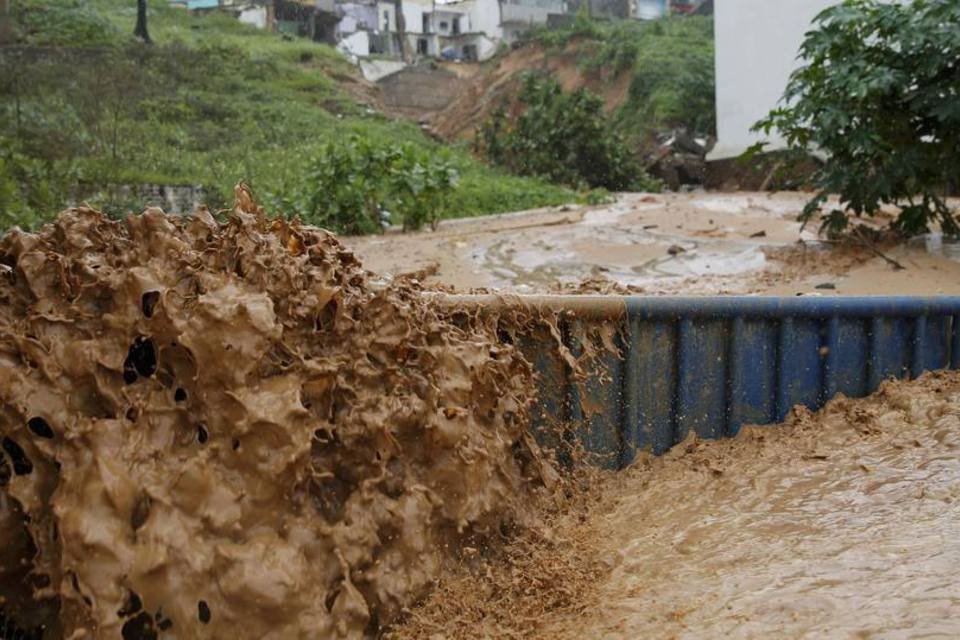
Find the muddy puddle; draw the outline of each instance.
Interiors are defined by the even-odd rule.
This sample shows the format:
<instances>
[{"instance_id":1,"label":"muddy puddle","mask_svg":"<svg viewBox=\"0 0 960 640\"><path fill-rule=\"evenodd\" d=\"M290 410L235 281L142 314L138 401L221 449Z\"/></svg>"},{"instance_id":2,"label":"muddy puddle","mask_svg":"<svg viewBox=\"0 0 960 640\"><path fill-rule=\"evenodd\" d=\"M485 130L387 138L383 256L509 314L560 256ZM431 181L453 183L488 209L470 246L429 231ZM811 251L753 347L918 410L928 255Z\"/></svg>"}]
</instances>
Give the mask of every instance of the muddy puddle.
<instances>
[{"instance_id":1,"label":"muddy puddle","mask_svg":"<svg viewBox=\"0 0 960 640\"><path fill-rule=\"evenodd\" d=\"M960 631L960 373L929 375L916 382L886 383L878 393L865 400L838 399L817 414L797 410L784 426L745 429L737 439L718 442L685 442L661 458L642 459L622 475L609 477L582 510L558 522L546 541L490 562L494 569L479 564L451 577L397 637L475 637L572 638L956 638ZM514 593L513 615L486 607L473 593ZM554 552L578 559L576 567L558 567Z\"/></svg>"},{"instance_id":2,"label":"muddy puddle","mask_svg":"<svg viewBox=\"0 0 960 640\"><path fill-rule=\"evenodd\" d=\"M619 194L614 203L597 206L570 206L474 219L444 221L436 232L345 239L372 270L393 275L413 271L429 272L423 282L462 290L476 288L523 293L574 291L585 281L609 283L607 289L652 294L748 294L807 295L903 293L960 293L960 262L949 248L931 251L923 242L892 249L892 256L907 268L899 271L864 247L836 247L819 241L814 225L803 231L796 219L808 197L801 193L698 193L690 194Z\"/></svg>"}]
</instances>

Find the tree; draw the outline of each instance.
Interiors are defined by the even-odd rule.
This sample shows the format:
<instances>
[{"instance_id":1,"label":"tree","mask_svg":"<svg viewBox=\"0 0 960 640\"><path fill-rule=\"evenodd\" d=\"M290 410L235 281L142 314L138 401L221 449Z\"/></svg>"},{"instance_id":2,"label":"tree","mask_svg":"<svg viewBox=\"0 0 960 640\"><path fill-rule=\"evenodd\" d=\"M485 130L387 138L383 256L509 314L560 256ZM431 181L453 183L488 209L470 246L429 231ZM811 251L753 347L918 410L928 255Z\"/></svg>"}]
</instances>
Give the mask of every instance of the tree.
<instances>
[{"instance_id":1,"label":"tree","mask_svg":"<svg viewBox=\"0 0 960 640\"><path fill-rule=\"evenodd\" d=\"M137 0L137 18L134 33L135 37L142 39L147 44L153 44L149 34L147 26L147 0Z\"/></svg>"},{"instance_id":2,"label":"tree","mask_svg":"<svg viewBox=\"0 0 960 640\"><path fill-rule=\"evenodd\" d=\"M780 106L755 125L754 130L778 131L796 155L819 149L828 158L813 178L819 192L806 206L801 217L805 223L821 210L829 195L838 194L841 205L824 216L821 229L835 234L846 228L851 216L874 216L884 204L896 206L901 211L891 227L906 236L927 231L931 223L938 222L945 235L960 235L955 213L944 200L947 186L960 175L960 48L960 1L914 0L908 3L882 3L877 0L847 0L820 13L799 52L806 63L792 74Z\"/></svg>"},{"instance_id":3,"label":"tree","mask_svg":"<svg viewBox=\"0 0 960 640\"><path fill-rule=\"evenodd\" d=\"M558 81L526 75L518 97L518 107L523 111L512 118L503 105L483 124L477 138L478 149L490 160L519 175L538 175L557 183L615 190L655 190L657 186L643 170L623 139L614 131L604 114L602 99L583 88L571 93L564 92Z\"/></svg>"},{"instance_id":4,"label":"tree","mask_svg":"<svg viewBox=\"0 0 960 640\"><path fill-rule=\"evenodd\" d=\"M0 44L6 44L12 40L12 21L10 8L11 6L11 0L0 0Z\"/></svg>"}]
</instances>

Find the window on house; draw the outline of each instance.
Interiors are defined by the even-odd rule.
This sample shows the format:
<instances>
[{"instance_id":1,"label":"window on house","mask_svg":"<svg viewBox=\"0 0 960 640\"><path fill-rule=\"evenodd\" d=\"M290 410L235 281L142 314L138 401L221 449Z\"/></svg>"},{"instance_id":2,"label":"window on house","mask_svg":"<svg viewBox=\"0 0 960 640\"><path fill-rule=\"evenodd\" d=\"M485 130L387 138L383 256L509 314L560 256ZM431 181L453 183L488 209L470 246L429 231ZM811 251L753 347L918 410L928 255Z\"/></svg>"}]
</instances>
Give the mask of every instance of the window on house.
<instances>
[{"instance_id":1,"label":"window on house","mask_svg":"<svg viewBox=\"0 0 960 640\"><path fill-rule=\"evenodd\" d=\"M383 30L385 31L390 31L389 11L384 10L383 15Z\"/></svg>"},{"instance_id":2,"label":"window on house","mask_svg":"<svg viewBox=\"0 0 960 640\"><path fill-rule=\"evenodd\" d=\"M461 18L457 17L452 19L452 32L455 36L460 33L460 19Z\"/></svg>"},{"instance_id":3,"label":"window on house","mask_svg":"<svg viewBox=\"0 0 960 640\"><path fill-rule=\"evenodd\" d=\"M428 42L426 38L421 38L417 40L417 53L421 55L428 55Z\"/></svg>"},{"instance_id":4,"label":"window on house","mask_svg":"<svg viewBox=\"0 0 960 640\"><path fill-rule=\"evenodd\" d=\"M446 31L448 27L448 23L445 21L441 21L439 24L439 29L442 31Z\"/></svg>"},{"instance_id":5,"label":"window on house","mask_svg":"<svg viewBox=\"0 0 960 640\"><path fill-rule=\"evenodd\" d=\"M425 13L422 16L422 33L430 33L429 15Z\"/></svg>"}]
</instances>

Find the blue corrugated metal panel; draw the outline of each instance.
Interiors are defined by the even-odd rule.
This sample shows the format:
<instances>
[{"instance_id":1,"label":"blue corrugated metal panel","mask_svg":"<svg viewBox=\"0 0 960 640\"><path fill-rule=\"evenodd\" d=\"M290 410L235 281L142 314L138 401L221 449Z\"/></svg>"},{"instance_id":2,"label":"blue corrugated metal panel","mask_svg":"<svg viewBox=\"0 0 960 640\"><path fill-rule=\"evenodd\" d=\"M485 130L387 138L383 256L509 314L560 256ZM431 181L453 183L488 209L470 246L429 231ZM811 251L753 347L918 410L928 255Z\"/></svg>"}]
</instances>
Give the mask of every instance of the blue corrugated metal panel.
<instances>
[{"instance_id":1,"label":"blue corrugated metal panel","mask_svg":"<svg viewBox=\"0 0 960 640\"><path fill-rule=\"evenodd\" d=\"M822 384L822 357L826 352L822 347L819 323L808 318L795 318L787 317L780 321L778 340L778 367L776 403L777 410L776 414L777 420L782 420L794 405L803 405L809 408L816 408L820 403Z\"/></svg>"},{"instance_id":2,"label":"blue corrugated metal panel","mask_svg":"<svg viewBox=\"0 0 960 640\"><path fill-rule=\"evenodd\" d=\"M685 438L691 430L704 438L717 438L723 436L726 426L726 323L719 320L701 320L687 317L680 320L678 367L678 380L676 422L674 444Z\"/></svg>"},{"instance_id":3,"label":"blue corrugated metal panel","mask_svg":"<svg viewBox=\"0 0 960 640\"><path fill-rule=\"evenodd\" d=\"M568 366L543 345L548 335L528 341L523 348L543 375L540 424L547 413L566 422L588 452L601 455L606 466L625 466L641 449L661 454L693 431L705 439L733 435L745 424L766 424L781 420L798 403L814 410L839 393L852 397L867 395L887 378L917 376L925 371L960 366L960 297L915 298L905 297L837 298L661 298L623 297L621 306L606 304L600 312L585 301L561 298L549 299L549 308L562 309L569 302L563 340L575 355L583 352L581 342L603 323L614 323L621 336L622 357L609 353L593 359L585 379L573 379Z\"/></svg>"},{"instance_id":4,"label":"blue corrugated metal panel","mask_svg":"<svg viewBox=\"0 0 960 640\"><path fill-rule=\"evenodd\" d=\"M631 461L636 450L649 450L659 454L669 449L674 443L673 416L677 385L676 338L677 329L670 322L644 321L634 317L630 321L629 341L626 353L626 373L625 396L626 408L624 463Z\"/></svg>"},{"instance_id":5,"label":"blue corrugated metal panel","mask_svg":"<svg viewBox=\"0 0 960 640\"><path fill-rule=\"evenodd\" d=\"M776 420L776 408L775 393L777 382L777 327L768 321L734 318L732 332L732 353L730 389L730 412L729 435L736 435L742 425L749 424L763 424Z\"/></svg>"}]
</instances>

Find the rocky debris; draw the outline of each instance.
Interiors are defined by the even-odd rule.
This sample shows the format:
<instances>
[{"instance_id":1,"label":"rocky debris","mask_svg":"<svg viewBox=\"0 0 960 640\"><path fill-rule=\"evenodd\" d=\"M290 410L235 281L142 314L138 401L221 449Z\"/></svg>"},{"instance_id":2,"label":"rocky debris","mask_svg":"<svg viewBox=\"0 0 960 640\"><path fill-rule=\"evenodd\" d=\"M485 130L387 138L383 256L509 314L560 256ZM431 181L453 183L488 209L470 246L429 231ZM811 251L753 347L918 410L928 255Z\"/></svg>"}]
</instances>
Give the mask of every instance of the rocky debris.
<instances>
[{"instance_id":1,"label":"rocky debris","mask_svg":"<svg viewBox=\"0 0 960 640\"><path fill-rule=\"evenodd\" d=\"M663 182L666 188L675 191L689 185L700 186L705 183L707 174L706 154L713 148L715 140L711 138L697 138L685 129L679 129L661 139L659 148L653 157L649 159L647 168L649 173Z\"/></svg>"}]
</instances>

